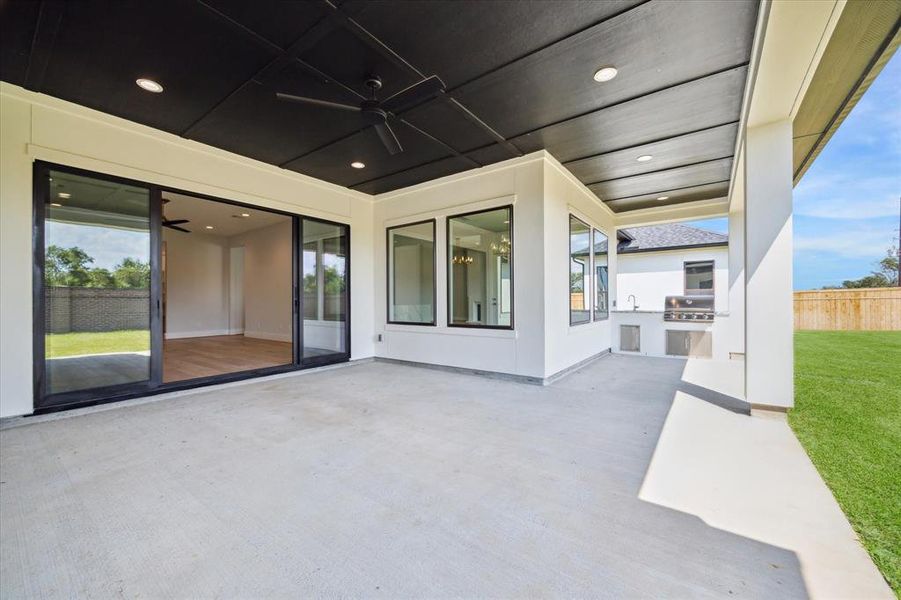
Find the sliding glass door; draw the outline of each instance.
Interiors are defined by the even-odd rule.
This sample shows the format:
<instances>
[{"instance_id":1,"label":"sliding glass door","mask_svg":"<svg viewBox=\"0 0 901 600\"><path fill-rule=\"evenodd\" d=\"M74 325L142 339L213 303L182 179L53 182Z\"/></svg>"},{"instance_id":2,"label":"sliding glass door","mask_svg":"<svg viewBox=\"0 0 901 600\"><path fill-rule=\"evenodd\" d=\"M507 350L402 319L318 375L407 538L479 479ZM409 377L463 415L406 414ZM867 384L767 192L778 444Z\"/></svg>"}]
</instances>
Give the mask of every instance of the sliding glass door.
<instances>
[{"instance_id":1,"label":"sliding glass door","mask_svg":"<svg viewBox=\"0 0 901 600\"><path fill-rule=\"evenodd\" d=\"M37 161L35 165L34 242L34 404L38 411L95 403L349 360L349 226Z\"/></svg>"},{"instance_id":2,"label":"sliding glass door","mask_svg":"<svg viewBox=\"0 0 901 600\"><path fill-rule=\"evenodd\" d=\"M45 192L35 212L44 218L35 248L41 273L35 305L44 324L35 339L40 377L36 381L36 390L41 397L99 389L107 390L152 384L153 375L151 351L153 301L152 270L155 240L152 230L152 204L150 188L118 180L88 176L50 168L40 168L35 179Z\"/></svg>"},{"instance_id":3,"label":"sliding glass door","mask_svg":"<svg viewBox=\"0 0 901 600\"><path fill-rule=\"evenodd\" d=\"M301 225L302 249L302 301L303 305L302 350L301 363L309 366L333 362L338 358L349 358L349 228L345 225L303 217Z\"/></svg>"}]
</instances>

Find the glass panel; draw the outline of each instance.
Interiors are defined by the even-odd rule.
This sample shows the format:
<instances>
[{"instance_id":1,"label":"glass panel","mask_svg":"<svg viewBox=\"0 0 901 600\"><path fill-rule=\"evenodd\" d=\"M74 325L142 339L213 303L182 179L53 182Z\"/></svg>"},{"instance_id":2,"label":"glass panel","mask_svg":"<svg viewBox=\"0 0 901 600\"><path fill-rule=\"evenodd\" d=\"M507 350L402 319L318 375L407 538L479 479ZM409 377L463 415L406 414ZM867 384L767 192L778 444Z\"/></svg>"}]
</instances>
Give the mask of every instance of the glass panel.
<instances>
[{"instance_id":1,"label":"glass panel","mask_svg":"<svg viewBox=\"0 0 901 600\"><path fill-rule=\"evenodd\" d=\"M347 282L348 226L329 224L305 218L302 223L303 267L302 275L304 295L303 344L303 358L308 359L323 356L347 354L348 350L346 341L347 323Z\"/></svg>"},{"instance_id":2,"label":"glass panel","mask_svg":"<svg viewBox=\"0 0 901 600\"><path fill-rule=\"evenodd\" d=\"M318 290L318 280L315 275L318 271L318 262L319 258L318 247L318 242L314 241L303 244L303 270L305 274L303 278L303 315L305 319L316 319L319 313Z\"/></svg>"},{"instance_id":3,"label":"glass panel","mask_svg":"<svg viewBox=\"0 0 901 600\"><path fill-rule=\"evenodd\" d=\"M449 298L449 323L453 325L512 327L512 208L507 207L473 214L449 218L448 282Z\"/></svg>"},{"instance_id":4,"label":"glass panel","mask_svg":"<svg viewBox=\"0 0 901 600\"><path fill-rule=\"evenodd\" d=\"M388 312L389 322L431 324L435 322L434 289L434 266L435 262L434 233L434 221L398 227L388 229Z\"/></svg>"},{"instance_id":5,"label":"glass panel","mask_svg":"<svg viewBox=\"0 0 901 600\"><path fill-rule=\"evenodd\" d=\"M685 291L686 295L713 295L714 274L713 269L714 266L713 261L702 261L704 262L685 263Z\"/></svg>"},{"instance_id":6,"label":"glass panel","mask_svg":"<svg viewBox=\"0 0 901 600\"><path fill-rule=\"evenodd\" d=\"M293 363L294 310L293 305L293 217L256 209L252 209L178 193L163 192L163 217L162 242L164 259L161 275L163 286L163 382L172 382L268 368Z\"/></svg>"},{"instance_id":7,"label":"glass panel","mask_svg":"<svg viewBox=\"0 0 901 600\"><path fill-rule=\"evenodd\" d=\"M570 325L588 323L591 318L589 299L589 291L591 287L590 250L589 246L590 238L590 227L574 216L570 216L570 279L569 283L570 299Z\"/></svg>"},{"instance_id":8,"label":"glass panel","mask_svg":"<svg viewBox=\"0 0 901 600\"><path fill-rule=\"evenodd\" d=\"M45 208L45 261L44 268L46 393L50 394L147 381L150 377L150 202L148 189L57 171L50 171L48 204Z\"/></svg>"},{"instance_id":9,"label":"glass panel","mask_svg":"<svg viewBox=\"0 0 901 600\"><path fill-rule=\"evenodd\" d=\"M608 273L608 239L605 234L597 230L593 230L594 239L593 244L595 277L594 282L594 320L602 320L608 318L609 314L608 301L609 290Z\"/></svg>"}]
</instances>

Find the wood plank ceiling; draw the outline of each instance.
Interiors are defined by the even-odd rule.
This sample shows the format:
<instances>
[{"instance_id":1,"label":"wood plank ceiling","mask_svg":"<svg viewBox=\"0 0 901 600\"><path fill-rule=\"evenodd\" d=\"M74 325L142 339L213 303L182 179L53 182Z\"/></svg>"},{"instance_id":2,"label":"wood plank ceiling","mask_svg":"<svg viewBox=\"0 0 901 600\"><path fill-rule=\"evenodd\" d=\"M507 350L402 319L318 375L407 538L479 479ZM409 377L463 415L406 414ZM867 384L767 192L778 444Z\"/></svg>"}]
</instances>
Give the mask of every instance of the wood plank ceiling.
<instances>
[{"instance_id":1,"label":"wood plank ceiling","mask_svg":"<svg viewBox=\"0 0 901 600\"><path fill-rule=\"evenodd\" d=\"M10 0L0 7L0 79L281 167L369 193L381 193L546 148L616 212L722 197L726 195L757 10L757 0L722 1L612 0L601 2L563 1L434 1L366 0L290 2L275 0L134 1L34 2ZM276 91L358 105L368 92L362 83L370 73L383 78L382 99L434 74L442 78L447 90L434 99L399 112L389 120L405 150L391 157L357 114L277 101ZM134 85L137 77L156 79L166 88L162 94L149 94ZM594 71L606 64L618 68L618 77L602 84L593 80ZM365 169L350 168L352 161L364 161ZM646 162L635 161L640 154L654 157Z\"/></svg>"}]
</instances>

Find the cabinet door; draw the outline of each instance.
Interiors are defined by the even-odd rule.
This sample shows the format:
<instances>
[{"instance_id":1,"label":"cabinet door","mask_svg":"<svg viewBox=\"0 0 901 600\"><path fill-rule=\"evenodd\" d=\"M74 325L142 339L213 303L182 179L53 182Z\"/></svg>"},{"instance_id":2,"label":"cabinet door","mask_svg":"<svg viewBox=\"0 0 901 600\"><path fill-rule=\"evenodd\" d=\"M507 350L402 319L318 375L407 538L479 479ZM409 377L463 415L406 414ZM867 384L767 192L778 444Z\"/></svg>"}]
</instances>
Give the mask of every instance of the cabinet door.
<instances>
[{"instance_id":1,"label":"cabinet door","mask_svg":"<svg viewBox=\"0 0 901 600\"><path fill-rule=\"evenodd\" d=\"M689 356L694 357L708 358L712 357L712 333L705 331L691 331L689 334Z\"/></svg>"}]
</instances>

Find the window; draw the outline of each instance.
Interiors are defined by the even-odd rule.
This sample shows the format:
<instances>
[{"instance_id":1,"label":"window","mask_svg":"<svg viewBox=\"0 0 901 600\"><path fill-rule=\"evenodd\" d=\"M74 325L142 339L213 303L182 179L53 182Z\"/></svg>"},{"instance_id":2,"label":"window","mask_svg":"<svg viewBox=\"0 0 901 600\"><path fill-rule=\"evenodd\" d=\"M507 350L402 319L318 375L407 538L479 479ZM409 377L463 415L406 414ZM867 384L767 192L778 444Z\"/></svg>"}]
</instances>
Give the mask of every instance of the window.
<instances>
[{"instance_id":1,"label":"window","mask_svg":"<svg viewBox=\"0 0 901 600\"><path fill-rule=\"evenodd\" d=\"M590 226L570 214L569 224L570 238L570 263L569 270L570 280L569 284L570 320L571 325L587 323L591 321L591 307L589 297L591 286L591 257L592 253L590 248L591 232Z\"/></svg>"},{"instance_id":2,"label":"window","mask_svg":"<svg viewBox=\"0 0 901 600\"><path fill-rule=\"evenodd\" d=\"M594 284L594 321L607 319L609 315L608 299L609 293L608 260L608 239L605 234L595 229L593 235L594 271L595 275Z\"/></svg>"},{"instance_id":3,"label":"window","mask_svg":"<svg viewBox=\"0 0 901 600\"><path fill-rule=\"evenodd\" d=\"M609 315L608 238L603 232L593 228L574 215L569 216L569 297L570 325L577 325L607 319Z\"/></svg>"},{"instance_id":4,"label":"window","mask_svg":"<svg viewBox=\"0 0 901 600\"><path fill-rule=\"evenodd\" d=\"M447 221L448 253L448 326L513 329L513 277L512 206L450 217Z\"/></svg>"},{"instance_id":5,"label":"window","mask_svg":"<svg viewBox=\"0 0 901 600\"><path fill-rule=\"evenodd\" d=\"M435 325L435 220L423 222L388 228L387 233L388 273L388 323L395 323Z\"/></svg>"},{"instance_id":6,"label":"window","mask_svg":"<svg viewBox=\"0 0 901 600\"><path fill-rule=\"evenodd\" d=\"M712 296L714 293L714 261L698 261L684 263L685 279L685 295L697 295Z\"/></svg>"}]
</instances>

